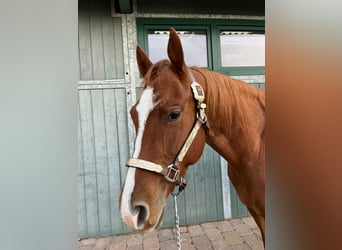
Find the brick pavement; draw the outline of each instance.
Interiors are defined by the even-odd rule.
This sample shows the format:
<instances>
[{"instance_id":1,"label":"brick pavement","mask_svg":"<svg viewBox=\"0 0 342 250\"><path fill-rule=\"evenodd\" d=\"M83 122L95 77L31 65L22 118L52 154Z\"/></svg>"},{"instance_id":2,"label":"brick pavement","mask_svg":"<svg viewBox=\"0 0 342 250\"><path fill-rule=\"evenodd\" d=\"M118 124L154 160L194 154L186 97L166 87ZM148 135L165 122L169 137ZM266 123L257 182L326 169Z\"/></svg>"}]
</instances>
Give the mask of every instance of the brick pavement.
<instances>
[{"instance_id":1,"label":"brick pavement","mask_svg":"<svg viewBox=\"0 0 342 250\"><path fill-rule=\"evenodd\" d=\"M181 226L181 236L182 250L202 250L206 249L221 250L243 250L247 249L260 250L264 250L260 232L255 223L252 217L243 217L245 218L234 219L215 222L209 222L193 225ZM93 238L80 240L78 243L78 250L153 250L157 249L164 250L177 250L175 238L174 229L165 228L155 232L142 234L136 233L127 234L101 238Z\"/></svg>"}]
</instances>

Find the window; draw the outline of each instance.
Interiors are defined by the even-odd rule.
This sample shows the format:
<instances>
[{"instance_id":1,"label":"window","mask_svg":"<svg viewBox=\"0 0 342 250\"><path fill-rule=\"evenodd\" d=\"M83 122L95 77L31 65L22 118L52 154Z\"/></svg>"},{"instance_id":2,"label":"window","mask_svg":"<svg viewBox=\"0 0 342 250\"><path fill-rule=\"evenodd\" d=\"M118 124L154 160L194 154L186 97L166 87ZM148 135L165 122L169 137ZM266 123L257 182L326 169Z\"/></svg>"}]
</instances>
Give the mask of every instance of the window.
<instances>
[{"instance_id":1,"label":"window","mask_svg":"<svg viewBox=\"0 0 342 250\"><path fill-rule=\"evenodd\" d=\"M167 48L168 36L170 27L174 27L180 36L182 42L186 64L189 66L196 66L208 68L231 76L238 75L263 75L265 63L265 28L263 20L233 20L195 19L171 19L137 18L138 44L148 53L152 61L155 62L167 58Z\"/></svg>"},{"instance_id":2,"label":"window","mask_svg":"<svg viewBox=\"0 0 342 250\"><path fill-rule=\"evenodd\" d=\"M234 67L238 66L242 67L249 66L265 66L265 35L260 32L232 31L222 30L220 34L221 63L222 67Z\"/></svg>"},{"instance_id":3,"label":"window","mask_svg":"<svg viewBox=\"0 0 342 250\"><path fill-rule=\"evenodd\" d=\"M185 61L188 66L195 65L201 67L208 67L207 42L207 36L205 30L176 30L181 39L184 53ZM169 30L159 30L149 29L148 32L148 51L150 59L154 63L162 59L167 58L167 44L169 36Z\"/></svg>"}]
</instances>

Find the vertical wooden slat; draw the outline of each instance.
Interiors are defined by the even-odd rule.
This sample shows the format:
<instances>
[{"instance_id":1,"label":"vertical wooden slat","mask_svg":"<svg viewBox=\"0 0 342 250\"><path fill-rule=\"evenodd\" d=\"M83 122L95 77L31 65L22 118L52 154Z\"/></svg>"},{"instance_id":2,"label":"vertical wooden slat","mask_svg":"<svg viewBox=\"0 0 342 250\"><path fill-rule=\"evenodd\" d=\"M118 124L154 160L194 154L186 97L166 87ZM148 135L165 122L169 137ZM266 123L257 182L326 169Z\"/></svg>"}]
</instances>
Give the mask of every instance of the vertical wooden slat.
<instances>
[{"instance_id":1,"label":"vertical wooden slat","mask_svg":"<svg viewBox=\"0 0 342 250\"><path fill-rule=\"evenodd\" d=\"M84 190L86 198L86 208L87 213L86 217L88 224L88 234L93 236L99 235L99 219L98 208L97 185L96 165L94 135L93 124L92 104L91 95L89 90L79 91L81 126L83 142L83 151L84 173L85 176L84 181Z\"/></svg>"},{"instance_id":2,"label":"vertical wooden slat","mask_svg":"<svg viewBox=\"0 0 342 250\"><path fill-rule=\"evenodd\" d=\"M104 118L103 94L103 90L91 90L92 106L93 114L94 136L95 153L96 161L97 189L98 205L99 221L99 225L100 235L111 235L111 227L110 212L111 206L109 197L108 172L106 132L106 128Z\"/></svg>"},{"instance_id":3,"label":"vertical wooden slat","mask_svg":"<svg viewBox=\"0 0 342 250\"><path fill-rule=\"evenodd\" d=\"M203 167L205 170L205 188L206 200L205 204L207 213L207 220L216 220L217 218L217 206L219 205L217 200L216 193L216 187L215 183L216 181L221 182L221 178L217 178L220 176L215 176L216 169L219 168L219 165L213 165L213 153L212 149L208 146L206 144L206 157L204 157L203 162Z\"/></svg>"},{"instance_id":4,"label":"vertical wooden slat","mask_svg":"<svg viewBox=\"0 0 342 250\"><path fill-rule=\"evenodd\" d=\"M120 174L122 182L121 181L119 191L125 179L127 170L126 162L129 157L129 143L128 128L127 123L128 125L127 108L127 98L126 89L115 89L115 94L116 116L117 124L116 124L118 131L118 139L117 144L119 148L119 158L117 162L118 166L117 166L120 170ZM123 227L123 232L129 232L128 227ZM121 221L119 213L115 216ZM119 179L118 176L116 176L116 179Z\"/></svg>"},{"instance_id":5,"label":"vertical wooden slat","mask_svg":"<svg viewBox=\"0 0 342 250\"><path fill-rule=\"evenodd\" d=\"M109 196L111 207L111 214L112 232L113 234L123 232L122 224L119 215L118 198L120 193L122 181L120 177L119 154L118 133L117 123L118 123L116 115L115 94L115 90L111 89L104 91L104 99L105 117L106 127L107 141L108 163L108 169L109 177L108 175L109 189Z\"/></svg>"},{"instance_id":6,"label":"vertical wooden slat","mask_svg":"<svg viewBox=\"0 0 342 250\"><path fill-rule=\"evenodd\" d=\"M226 174L227 173L222 173L221 168L221 158L219 154L212 149L211 148L212 154L212 159L213 157L212 163L214 168L215 176L215 181L216 201L217 205L216 206L217 216L216 220L223 219L224 217L224 212L223 195L224 195L222 191L222 177L221 179L222 174Z\"/></svg>"},{"instance_id":7,"label":"vertical wooden slat","mask_svg":"<svg viewBox=\"0 0 342 250\"><path fill-rule=\"evenodd\" d=\"M121 18L113 18L114 38L114 45L115 49L116 57L115 56L116 61L115 65L116 69L116 76L119 78L124 78L125 71L124 66L123 44L122 33Z\"/></svg>"},{"instance_id":8,"label":"vertical wooden slat","mask_svg":"<svg viewBox=\"0 0 342 250\"><path fill-rule=\"evenodd\" d=\"M89 13L80 12L79 15L79 55L80 75L80 79L83 80L89 80L93 79L92 60L91 48L90 35L90 30L89 26L90 18L88 14Z\"/></svg>"},{"instance_id":9,"label":"vertical wooden slat","mask_svg":"<svg viewBox=\"0 0 342 250\"><path fill-rule=\"evenodd\" d=\"M86 208L86 204L85 189L84 190L85 185L84 181L85 175L84 171L83 150L83 143L82 136L81 123L80 112L78 112L78 220L79 236L80 238L85 237L88 235L87 220L86 214L87 214Z\"/></svg>"},{"instance_id":10,"label":"vertical wooden slat","mask_svg":"<svg viewBox=\"0 0 342 250\"><path fill-rule=\"evenodd\" d=\"M186 224L191 224L196 222L197 213L196 206L197 206L196 201L195 181L195 168L198 167L196 163L195 165L189 167L186 175L187 177L188 183L186 188L183 194L184 194L186 202L185 206L186 216Z\"/></svg>"},{"instance_id":11,"label":"vertical wooden slat","mask_svg":"<svg viewBox=\"0 0 342 250\"><path fill-rule=\"evenodd\" d=\"M118 132L118 136L119 154L120 157L118 162L121 170L121 179L124 180L126 175L126 170L127 170L125 166L126 162L129 157L128 131L128 126L127 128L128 121L126 104L127 100L126 101L127 96L126 91L125 89L116 89L115 92L115 104L117 108L117 113L116 111L117 119L117 125L119 133Z\"/></svg>"},{"instance_id":12,"label":"vertical wooden slat","mask_svg":"<svg viewBox=\"0 0 342 250\"><path fill-rule=\"evenodd\" d=\"M117 55L116 54L114 41L113 22L113 18L109 16L102 16L102 33L103 39L104 59L105 75L105 79L114 79L118 78L117 74L116 65L116 59Z\"/></svg>"},{"instance_id":13,"label":"vertical wooden slat","mask_svg":"<svg viewBox=\"0 0 342 250\"><path fill-rule=\"evenodd\" d=\"M206 174L204 164L205 166L204 160L206 156L206 149L204 150L204 154L200 159L198 165L195 169L194 175L195 181L196 202L197 216L197 220L198 222L205 221L207 220L207 216L206 197L206 193L205 191L206 187L205 176Z\"/></svg>"},{"instance_id":14,"label":"vertical wooden slat","mask_svg":"<svg viewBox=\"0 0 342 250\"><path fill-rule=\"evenodd\" d=\"M174 211L173 198L171 195L167 198L166 211L163 223L162 224L163 227L172 227L174 224ZM178 208L180 207L179 205Z\"/></svg>"},{"instance_id":15,"label":"vertical wooden slat","mask_svg":"<svg viewBox=\"0 0 342 250\"><path fill-rule=\"evenodd\" d=\"M101 18L100 14L96 13L93 13L90 17L90 25L91 43L92 61L93 75L94 79L99 80L105 79L104 60L103 50L102 29Z\"/></svg>"}]
</instances>

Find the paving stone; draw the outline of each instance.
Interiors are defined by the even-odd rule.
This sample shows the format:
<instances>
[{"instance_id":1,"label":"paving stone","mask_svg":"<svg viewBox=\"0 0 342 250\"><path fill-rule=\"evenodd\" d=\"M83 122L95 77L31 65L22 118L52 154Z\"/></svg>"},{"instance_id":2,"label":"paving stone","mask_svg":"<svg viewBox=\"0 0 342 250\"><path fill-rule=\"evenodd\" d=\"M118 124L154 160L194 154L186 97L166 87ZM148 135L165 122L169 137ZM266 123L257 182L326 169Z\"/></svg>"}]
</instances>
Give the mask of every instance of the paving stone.
<instances>
[{"instance_id":1,"label":"paving stone","mask_svg":"<svg viewBox=\"0 0 342 250\"><path fill-rule=\"evenodd\" d=\"M188 228L186 226L182 226L181 228L180 226L180 232L182 233L184 233L188 232ZM176 230L174 227L172 230L175 235Z\"/></svg>"},{"instance_id":2,"label":"paving stone","mask_svg":"<svg viewBox=\"0 0 342 250\"><path fill-rule=\"evenodd\" d=\"M127 249L128 250L144 250L142 245L136 245L132 246L128 246Z\"/></svg>"},{"instance_id":3,"label":"paving stone","mask_svg":"<svg viewBox=\"0 0 342 250\"><path fill-rule=\"evenodd\" d=\"M94 250L105 250L109 249L109 246L112 241L112 237L107 237L105 238L99 238L94 246Z\"/></svg>"},{"instance_id":4,"label":"paving stone","mask_svg":"<svg viewBox=\"0 0 342 250\"><path fill-rule=\"evenodd\" d=\"M264 250L265 249L263 245L262 246L254 247L253 246L252 250Z\"/></svg>"},{"instance_id":5,"label":"paving stone","mask_svg":"<svg viewBox=\"0 0 342 250\"><path fill-rule=\"evenodd\" d=\"M174 234L172 230L173 229L169 229L168 228L164 229L161 229L158 233L158 237L160 241L162 241L171 240L175 238Z\"/></svg>"},{"instance_id":6,"label":"paving stone","mask_svg":"<svg viewBox=\"0 0 342 250\"><path fill-rule=\"evenodd\" d=\"M234 229L230 223L229 221L219 221L221 222L217 222L216 225L216 226L220 232L224 232L233 231Z\"/></svg>"},{"instance_id":7,"label":"paving stone","mask_svg":"<svg viewBox=\"0 0 342 250\"><path fill-rule=\"evenodd\" d=\"M233 219L229 221L232 226L244 223L240 220L242 219L237 218L239 219Z\"/></svg>"},{"instance_id":8,"label":"paving stone","mask_svg":"<svg viewBox=\"0 0 342 250\"><path fill-rule=\"evenodd\" d=\"M79 246L78 249L79 250L93 250L93 245L87 245L83 246Z\"/></svg>"},{"instance_id":9,"label":"paving stone","mask_svg":"<svg viewBox=\"0 0 342 250\"><path fill-rule=\"evenodd\" d=\"M208 228L212 228L216 227L216 223L214 222L205 222L207 223L203 223L202 222L201 227L205 229Z\"/></svg>"},{"instance_id":10,"label":"paving stone","mask_svg":"<svg viewBox=\"0 0 342 250\"><path fill-rule=\"evenodd\" d=\"M112 242L110 245L109 250L121 250L126 249L127 244L126 241L121 241L117 242Z\"/></svg>"},{"instance_id":11,"label":"paving stone","mask_svg":"<svg viewBox=\"0 0 342 250\"><path fill-rule=\"evenodd\" d=\"M185 226L181 226L180 228L180 232L183 233L184 233L188 232L188 228Z\"/></svg>"},{"instance_id":12,"label":"paving stone","mask_svg":"<svg viewBox=\"0 0 342 250\"><path fill-rule=\"evenodd\" d=\"M181 236L181 243L184 244L191 244L191 237L189 233L182 233Z\"/></svg>"},{"instance_id":13,"label":"paving stone","mask_svg":"<svg viewBox=\"0 0 342 250\"><path fill-rule=\"evenodd\" d=\"M144 238L157 237L158 237L158 231L156 231L152 232L144 233L143 236Z\"/></svg>"},{"instance_id":14,"label":"paving stone","mask_svg":"<svg viewBox=\"0 0 342 250\"><path fill-rule=\"evenodd\" d=\"M127 240L127 246L140 245L141 245L143 240L143 236L140 234L133 234L129 235L129 236Z\"/></svg>"},{"instance_id":15,"label":"paving stone","mask_svg":"<svg viewBox=\"0 0 342 250\"><path fill-rule=\"evenodd\" d=\"M80 240L78 244L81 246L94 245L96 244L97 240L96 238L87 238L89 239L84 239Z\"/></svg>"},{"instance_id":16,"label":"paving stone","mask_svg":"<svg viewBox=\"0 0 342 250\"><path fill-rule=\"evenodd\" d=\"M192 241L195 247L199 250L212 249L209 239L204 235L200 236L197 236L192 238Z\"/></svg>"},{"instance_id":17,"label":"paving stone","mask_svg":"<svg viewBox=\"0 0 342 250\"><path fill-rule=\"evenodd\" d=\"M251 234L254 232L245 224L237 224L239 225L234 225L234 228L236 232L242 236L245 235Z\"/></svg>"},{"instance_id":18,"label":"paving stone","mask_svg":"<svg viewBox=\"0 0 342 250\"><path fill-rule=\"evenodd\" d=\"M253 231L255 235L257 235L258 238L262 240L262 236L259 228L253 228L252 231Z\"/></svg>"},{"instance_id":19,"label":"paving stone","mask_svg":"<svg viewBox=\"0 0 342 250\"><path fill-rule=\"evenodd\" d=\"M250 235L246 235L242 237L247 244L252 248L257 248L261 246L262 247L263 247L263 243L261 239L260 239L254 234L248 234Z\"/></svg>"},{"instance_id":20,"label":"paving stone","mask_svg":"<svg viewBox=\"0 0 342 250\"><path fill-rule=\"evenodd\" d=\"M174 240L168 240L160 242L160 250L177 250L177 248L176 241Z\"/></svg>"},{"instance_id":21,"label":"paving stone","mask_svg":"<svg viewBox=\"0 0 342 250\"><path fill-rule=\"evenodd\" d=\"M213 247L213 249L218 250L228 250L232 249L230 245L229 247L229 243L226 240L222 239L218 240L216 240L211 242L211 243Z\"/></svg>"},{"instance_id":22,"label":"paving stone","mask_svg":"<svg viewBox=\"0 0 342 250\"><path fill-rule=\"evenodd\" d=\"M252 218L254 217L245 217L241 219L243 222L251 228L256 228L257 226L257 225L254 219Z\"/></svg>"},{"instance_id":23,"label":"paving stone","mask_svg":"<svg viewBox=\"0 0 342 250\"><path fill-rule=\"evenodd\" d=\"M150 238L145 238L143 241L144 250L145 249L151 250L154 249L159 249L160 246L158 237L148 237Z\"/></svg>"},{"instance_id":24,"label":"paving stone","mask_svg":"<svg viewBox=\"0 0 342 250\"><path fill-rule=\"evenodd\" d=\"M223 239L223 237L220 232L216 227L212 228L208 228L204 229L205 232L210 241L221 239Z\"/></svg>"},{"instance_id":25,"label":"paving stone","mask_svg":"<svg viewBox=\"0 0 342 250\"><path fill-rule=\"evenodd\" d=\"M195 246L194 246L190 244L182 244L182 250L196 250Z\"/></svg>"},{"instance_id":26,"label":"paving stone","mask_svg":"<svg viewBox=\"0 0 342 250\"><path fill-rule=\"evenodd\" d=\"M238 244L240 245L235 245L230 249L239 250L250 250L251 248L246 244Z\"/></svg>"},{"instance_id":27,"label":"paving stone","mask_svg":"<svg viewBox=\"0 0 342 250\"><path fill-rule=\"evenodd\" d=\"M127 240L129 236L130 235L117 235L112 237L112 242L116 242L127 241Z\"/></svg>"},{"instance_id":28,"label":"paving stone","mask_svg":"<svg viewBox=\"0 0 342 250\"><path fill-rule=\"evenodd\" d=\"M200 225L192 225L188 227L188 230L191 236L192 237L196 236L205 235L205 233L203 229L202 229Z\"/></svg>"},{"instance_id":29,"label":"paving stone","mask_svg":"<svg viewBox=\"0 0 342 250\"><path fill-rule=\"evenodd\" d=\"M240 236L236 231L230 231L232 232L227 232L223 233L224 238L228 241L230 245L234 245L243 243L243 238L241 237Z\"/></svg>"}]
</instances>

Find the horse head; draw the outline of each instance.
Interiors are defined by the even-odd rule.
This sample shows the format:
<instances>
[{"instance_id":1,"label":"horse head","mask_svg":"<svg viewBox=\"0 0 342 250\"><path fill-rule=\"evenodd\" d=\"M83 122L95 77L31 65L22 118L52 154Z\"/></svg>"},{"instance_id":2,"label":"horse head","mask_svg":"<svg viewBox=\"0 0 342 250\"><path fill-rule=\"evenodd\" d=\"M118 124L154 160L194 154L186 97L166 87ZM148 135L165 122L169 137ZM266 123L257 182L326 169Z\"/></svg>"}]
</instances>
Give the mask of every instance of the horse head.
<instances>
[{"instance_id":1,"label":"horse head","mask_svg":"<svg viewBox=\"0 0 342 250\"><path fill-rule=\"evenodd\" d=\"M178 172L166 177L167 166L173 166L197 120L197 104L191 89L192 78L185 64L183 51L180 39L175 30L171 28L167 49L169 60L163 60L153 64L141 48L137 46L137 61L140 73L143 77L143 89L141 97L131 110L131 117L135 126L136 134L133 156L128 166L127 174L119 200L122 221L133 231L152 231L162 223L168 196L185 173L189 165L194 164L202 154L206 137L204 128L199 128L181 161L178 161L175 168ZM155 167L160 169L161 174L150 169Z\"/></svg>"}]
</instances>

